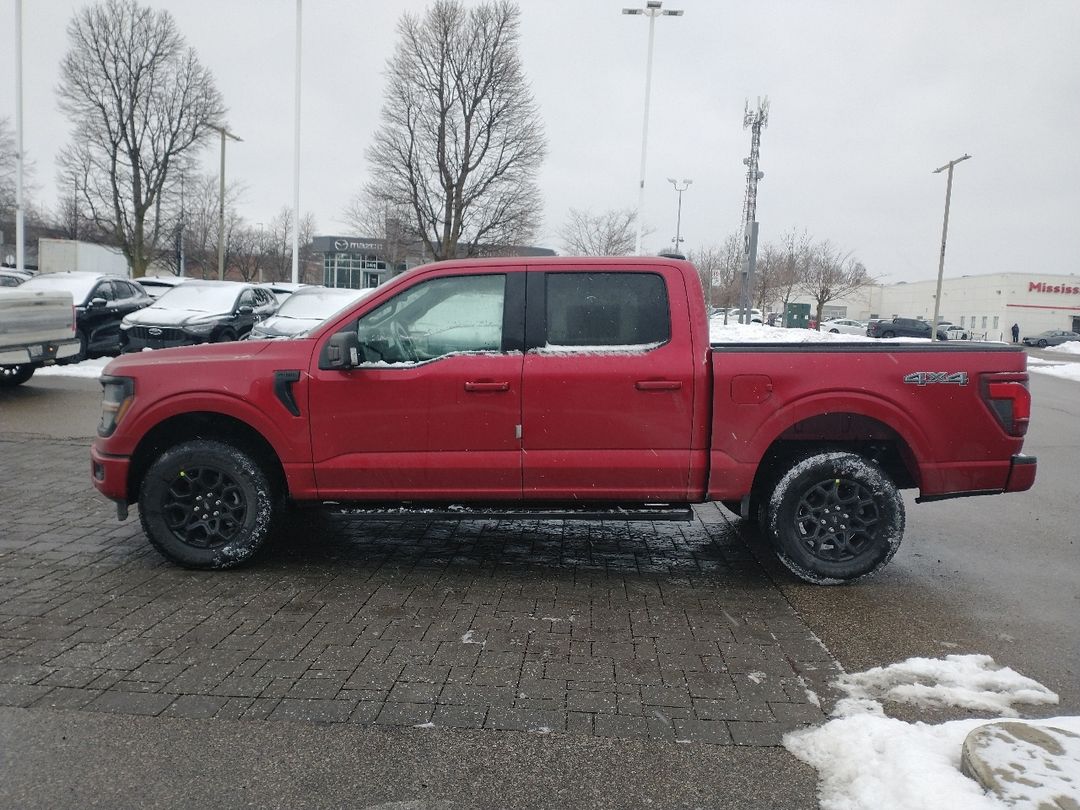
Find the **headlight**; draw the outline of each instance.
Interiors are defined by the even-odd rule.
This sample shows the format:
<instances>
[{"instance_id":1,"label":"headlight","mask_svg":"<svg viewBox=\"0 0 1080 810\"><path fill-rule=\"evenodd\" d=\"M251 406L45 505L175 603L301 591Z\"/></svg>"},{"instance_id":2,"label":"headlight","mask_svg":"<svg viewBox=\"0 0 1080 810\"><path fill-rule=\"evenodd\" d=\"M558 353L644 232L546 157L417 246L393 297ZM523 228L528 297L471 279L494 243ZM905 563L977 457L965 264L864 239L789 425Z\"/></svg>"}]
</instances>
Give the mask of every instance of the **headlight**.
<instances>
[{"instance_id":1,"label":"headlight","mask_svg":"<svg viewBox=\"0 0 1080 810\"><path fill-rule=\"evenodd\" d=\"M135 387L135 381L130 377L104 376L100 377L103 389L102 413L97 432L99 436L106 437L111 436L133 402Z\"/></svg>"}]
</instances>

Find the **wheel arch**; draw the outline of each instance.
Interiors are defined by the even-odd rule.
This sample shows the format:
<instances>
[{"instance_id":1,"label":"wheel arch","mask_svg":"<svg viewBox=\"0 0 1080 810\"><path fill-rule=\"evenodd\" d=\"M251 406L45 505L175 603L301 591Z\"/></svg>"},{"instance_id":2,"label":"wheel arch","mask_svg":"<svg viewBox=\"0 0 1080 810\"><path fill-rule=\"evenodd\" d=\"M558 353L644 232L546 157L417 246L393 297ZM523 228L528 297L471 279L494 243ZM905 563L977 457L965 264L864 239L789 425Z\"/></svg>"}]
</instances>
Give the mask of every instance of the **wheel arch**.
<instances>
[{"instance_id":1,"label":"wheel arch","mask_svg":"<svg viewBox=\"0 0 1080 810\"><path fill-rule=\"evenodd\" d=\"M916 425L910 423L899 413L882 414L880 403L872 409L846 396L843 403L828 403L837 409L807 402L769 421L759 434L768 437L756 447L758 461L753 486L754 491L761 491L797 459L812 452L835 450L849 451L874 460L900 488L922 487L925 482L920 460L925 457L925 438Z\"/></svg>"},{"instance_id":2,"label":"wheel arch","mask_svg":"<svg viewBox=\"0 0 1080 810\"><path fill-rule=\"evenodd\" d=\"M284 497L288 494L288 483L281 460L271 443L256 429L242 420L219 412L193 411L170 417L157 424L141 438L131 457L127 484L128 502L137 502L145 474L156 459L169 448L186 441L198 439L213 439L238 448L248 453L263 468L277 496Z\"/></svg>"}]
</instances>

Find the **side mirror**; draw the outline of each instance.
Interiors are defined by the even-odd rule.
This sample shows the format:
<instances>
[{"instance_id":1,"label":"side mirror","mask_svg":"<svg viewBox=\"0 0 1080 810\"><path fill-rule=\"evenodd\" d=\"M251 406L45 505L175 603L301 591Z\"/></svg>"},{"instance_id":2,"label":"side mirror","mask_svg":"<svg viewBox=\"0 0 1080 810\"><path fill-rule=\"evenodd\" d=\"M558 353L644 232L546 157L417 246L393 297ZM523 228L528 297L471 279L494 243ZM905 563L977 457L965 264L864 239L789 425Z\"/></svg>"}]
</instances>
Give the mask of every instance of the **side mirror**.
<instances>
[{"instance_id":1,"label":"side mirror","mask_svg":"<svg viewBox=\"0 0 1080 810\"><path fill-rule=\"evenodd\" d=\"M254 312L254 308L252 306L246 305L240 307L237 311L237 315L250 315Z\"/></svg>"},{"instance_id":2,"label":"side mirror","mask_svg":"<svg viewBox=\"0 0 1080 810\"><path fill-rule=\"evenodd\" d=\"M324 362L319 367L326 369L347 370L358 366L362 361L362 356L359 339L355 331L350 331L335 333L330 337L323 355Z\"/></svg>"},{"instance_id":3,"label":"side mirror","mask_svg":"<svg viewBox=\"0 0 1080 810\"><path fill-rule=\"evenodd\" d=\"M90 300L90 307L95 308L99 308L105 306L107 302L105 298L100 297L96 297Z\"/></svg>"}]
</instances>

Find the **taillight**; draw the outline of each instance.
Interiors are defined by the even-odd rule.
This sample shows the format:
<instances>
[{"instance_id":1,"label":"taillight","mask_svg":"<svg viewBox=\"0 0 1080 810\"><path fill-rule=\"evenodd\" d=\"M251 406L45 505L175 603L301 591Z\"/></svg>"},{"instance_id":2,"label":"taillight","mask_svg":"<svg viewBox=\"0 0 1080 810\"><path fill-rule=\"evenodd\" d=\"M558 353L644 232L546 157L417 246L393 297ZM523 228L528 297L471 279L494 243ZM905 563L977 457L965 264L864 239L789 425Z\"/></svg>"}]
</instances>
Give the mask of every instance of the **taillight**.
<instances>
[{"instance_id":1,"label":"taillight","mask_svg":"<svg viewBox=\"0 0 1080 810\"><path fill-rule=\"evenodd\" d=\"M981 382L982 397L1005 431L1010 435L1020 437L1025 435L1030 421L1031 411L1031 397L1028 388L1028 375L1024 373L994 373L982 375Z\"/></svg>"}]
</instances>

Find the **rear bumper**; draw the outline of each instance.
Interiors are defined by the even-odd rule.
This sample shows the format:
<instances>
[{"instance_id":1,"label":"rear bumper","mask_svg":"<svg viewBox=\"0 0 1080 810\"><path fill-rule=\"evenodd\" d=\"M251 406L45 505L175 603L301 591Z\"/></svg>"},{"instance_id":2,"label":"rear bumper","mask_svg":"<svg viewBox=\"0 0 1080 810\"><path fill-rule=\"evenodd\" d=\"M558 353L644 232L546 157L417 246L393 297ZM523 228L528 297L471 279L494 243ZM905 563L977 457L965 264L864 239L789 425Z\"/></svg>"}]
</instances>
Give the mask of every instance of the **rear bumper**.
<instances>
[{"instance_id":1,"label":"rear bumper","mask_svg":"<svg viewBox=\"0 0 1080 810\"><path fill-rule=\"evenodd\" d=\"M22 365L26 364L45 365L77 355L79 351L79 340L66 340L64 341L49 341L0 350L0 365Z\"/></svg>"},{"instance_id":2,"label":"rear bumper","mask_svg":"<svg viewBox=\"0 0 1080 810\"><path fill-rule=\"evenodd\" d=\"M1032 487L1036 477L1037 467L1037 458L1033 456L1019 455L1013 455L1011 461L1011 467L1004 492L1014 492L1027 491Z\"/></svg>"},{"instance_id":3,"label":"rear bumper","mask_svg":"<svg viewBox=\"0 0 1080 810\"><path fill-rule=\"evenodd\" d=\"M986 470L976 478L967 478L973 482L977 481L975 488L957 488L950 491L930 494L923 494L916 498L916 502L921 503L950 499L1026 491L1033 486L1037 470L1037 457L1018 454L1012 456L1006 469L1004 487L999 482L1001 481L1000 472L995 476L996 480L992 481L986 480ZM1004 468L1003 462L996 469Z\"/></svg>"},{"instance_id":4,"label":"rear bumper","mask_svg":"<svg viewBox=\"0 0 1080 810\"><path fill-rule=\"evenodd\" d=\"M126 456L111 456L99 452L96 446L91 446L91 479L94 486L101 494L117 502L128 503L128 475L130 464L130 458Z\"/></svg>"}]
</instances>

